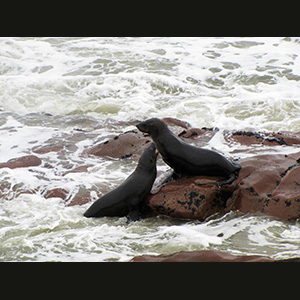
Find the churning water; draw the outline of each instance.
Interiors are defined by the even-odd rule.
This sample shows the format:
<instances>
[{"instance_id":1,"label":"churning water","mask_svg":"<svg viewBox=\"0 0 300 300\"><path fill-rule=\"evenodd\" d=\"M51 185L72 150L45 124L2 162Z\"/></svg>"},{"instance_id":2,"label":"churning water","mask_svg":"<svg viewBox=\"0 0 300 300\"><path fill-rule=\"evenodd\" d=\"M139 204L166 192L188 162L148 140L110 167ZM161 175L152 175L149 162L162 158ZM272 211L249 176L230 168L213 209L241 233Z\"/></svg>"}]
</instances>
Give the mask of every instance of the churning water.
<instances>
[{"instance_id":1,"label":"churning water","mask_svg":"<svg viewBox=\"0 0 300 300\"><path fill-rule=\"evenodd\" d=\"M55 143L63 144L65 151L39 154L43 162L41 166L19 169L0 168L1 184L0 215L0 261L126 261L139 254L166 254L184 250L218 249L235 254L264 254L276 258L300 256L300 235L299 222L285 222L259 215L244 215L234 212L212 218L204 222L172 219L165 217L150 218L126 225L126 218L87 219L82 216L89 205L66 207L60 198L44 198L45 190L61 187L73 195L84 189L92 190L92 202L98 198L96 191L100 190L104 193L118 186L135 168L136 161L81 156L82 151L114 135L134 128L131 122L152 117L175 117L189 122L195 127L217 127L221 129L235 130L300 131L300 39L293 38L133 38L0 38L0 162L32 153L34 147ZM214 147L228 155L236 149L230 149L222 143L221 135L217 135L206 147ZM86 173L70 173L65 175L66 171L82 165L91 165ZM20 190L35 190L36 194L20 194ZM160 171L167 169L163 163L159 162ZM292 151L283 147L280 151Z\"/></svg>"}]
</instances>

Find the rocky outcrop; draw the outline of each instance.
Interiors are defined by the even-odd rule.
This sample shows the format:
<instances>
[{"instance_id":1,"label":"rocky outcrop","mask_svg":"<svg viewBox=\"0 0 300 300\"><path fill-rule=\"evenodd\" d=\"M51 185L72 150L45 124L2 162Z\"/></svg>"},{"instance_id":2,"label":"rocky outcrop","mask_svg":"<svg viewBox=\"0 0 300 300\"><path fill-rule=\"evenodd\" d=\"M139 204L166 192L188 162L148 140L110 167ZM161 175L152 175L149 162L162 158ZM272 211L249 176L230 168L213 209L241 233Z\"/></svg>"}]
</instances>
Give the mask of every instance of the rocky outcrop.
<instances>
[{"instance_id":1,"label":"rocky outcrop","mask_svg":"<svg viewBox=\"0 0 300 300\"><path fill-rule=\"evenodd\" d=\"M219 188L215 183L221 178L190 177L184 177L178 180L163 185L158 192L148 197L147 201L147 205L154 214L165 214L173 217L203 220L213 214L220 212L228 212L232 210L238 210L245 213L262 213L285 220L294 220L300 218L300 152L289 155L260 155L245 159L240 160L242 168L236 180L231 185L224 185Z\"/></svg>"},{"instance_id":2,"label":"rocky outcrop","mask_svg":"<svg viewBox=\"0 0 300 300\"><path fill-rule=\"evenodd\" d=\"M275 133L238 131L232 132L226 131L222 133L216 128L192 128L187 122L172 118L163 119L180 138L199 147L206 145L216 134L223 134L225 144L229 146L239 144L247 147L241 147L241 153L251 153L251 157L238 160L242 166L239 176L232 184L219 187L215 183L222 178L203 177L199 176L193 177L184 177L159 187L158 180L146 202L146 211L153 215L163 214L173 217L180 218L204 220L211 215L221 212L225 213L232 210L238 210L245 213L261 213L287 220L292 220L300 218L300 166L300 152L288 155L280 154L252 155L265 147L280 147L291 146L298 150L300 143L300 132L279 132ZM141 154L151 141L149 136L136 130L131 130L115 136L111 136L106 140L83 151L82 157L92 155L110 158L129 159L138 160ZM59 197L69 205L79 205L89 202L91 192L82 186L72 196L69 191L59 188L43 191L44 198ZM21 168L39 166L43 163L37 155L27 155L0 163L0 168ZM61 153L66 150L67 146L62 143L49 144L33 147L32 152L39 155L51 152ZM71 173L86 172L91 165L80 165L66 170L61 176L66 176ZM36 191L19 188L18 193L33 193ZM8 183L2 183L0 190L12 188ZM53 168L50 164L44 161L43 168ZM105 192L93 189L93 192L100 195ZM68 151L72 148L68 147Z\"/></svg>"},{"instance_id":3,"label":"rocky outcrop","mask_svg":"<svg viewBox=\"0 0 300 300\"><path fill-rule=\"evenodd\" d=\"M299 165L300 161L300 152L289 155L263 155L257 156L241 161L242 167L238 179L234 182L237 186L232 195L228 199L225 211L236 210L246 213L260 213L286 220L294 220L300 218L300 169Z\"/></svg>"}]
</instances>

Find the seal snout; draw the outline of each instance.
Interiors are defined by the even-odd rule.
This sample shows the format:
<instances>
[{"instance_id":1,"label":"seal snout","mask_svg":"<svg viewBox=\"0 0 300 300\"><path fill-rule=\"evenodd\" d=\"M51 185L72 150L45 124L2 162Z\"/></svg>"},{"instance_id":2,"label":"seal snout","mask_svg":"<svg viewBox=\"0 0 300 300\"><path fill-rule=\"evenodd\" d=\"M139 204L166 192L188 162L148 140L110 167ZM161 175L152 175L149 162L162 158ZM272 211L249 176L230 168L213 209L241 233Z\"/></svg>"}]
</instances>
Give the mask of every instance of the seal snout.
<instances>
[{"instance_id":1,"label":"seal snout","mask_svg":"<svg viewBox=\"0 0 300 300\"><path fill-rule=\"evenodd\" d=\"M147 127L144 122L141 122L136 125L136 126L138 129L139 130L142 132L144 132L148 133L147 128Z\"/></svg>"},{"instance_id":2,"label":"seal snout","mask_svg":"<svg viewBox=\"0 0 300 300\"><path fill-rule=\"evenodd\" d=\"M152 142L148 148L151 152L154 158L156 159L159 153L159 152L154 143Z\"/></svg>"}]
</instances>

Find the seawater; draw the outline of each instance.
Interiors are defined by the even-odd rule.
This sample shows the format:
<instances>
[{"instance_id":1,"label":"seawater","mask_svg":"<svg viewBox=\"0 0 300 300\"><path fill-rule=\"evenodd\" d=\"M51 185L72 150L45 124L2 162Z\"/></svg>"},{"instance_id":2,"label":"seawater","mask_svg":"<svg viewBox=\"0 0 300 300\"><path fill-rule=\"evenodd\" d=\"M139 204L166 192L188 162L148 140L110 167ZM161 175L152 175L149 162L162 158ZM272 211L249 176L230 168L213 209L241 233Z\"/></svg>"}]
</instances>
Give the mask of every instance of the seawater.
<instances>
[{"instance_id":1,"label":"seawater","mask_svg":"<svg viewBox=\"0 0 300 300\"><path fill-rule=\"evenodd\" d=\"M187 121L195 127L218 127L220 131L205 147L217 150L227 156L239 158L259 153L291 153L299 150L289 147L282 147L278 150L271 147L257 147L252 153L244 154L238 146L227 147L222 141L222 130L299 131L300 119L300 38L271 37L181 38L177 37L111 38L60 38L56 37L34 38L0 38L0 146L1 162L32 153L32 148L57 142L64 145L64 151L39 154L43 162L41 166L11 170L6 168L0 169L2 189L0 203L0 261L127 261L138 254L167 254L184 250L216 249L235 254L262 254L277 258L300 257L300 235L299 222L286 222L260 215L245 215L235 212L214 216L204 222L158 217L144 219L126 226L126 218L87 219L82 216L89 205L67 207L60 198L43 198L47 189L64 188L74 195L82 189L92 190L91 201L96 201L99 190L105 193L119 185L135 168L137 161L80 156L84 150L115 135L134 128L134 122L152 117L174 117ZM91 165L86 173L63 173L81 165ZM162 172L169 168L160 160L157 168ZM19 194L19 190L35 190L35 194Z\"/></svg>"}]
</instances>

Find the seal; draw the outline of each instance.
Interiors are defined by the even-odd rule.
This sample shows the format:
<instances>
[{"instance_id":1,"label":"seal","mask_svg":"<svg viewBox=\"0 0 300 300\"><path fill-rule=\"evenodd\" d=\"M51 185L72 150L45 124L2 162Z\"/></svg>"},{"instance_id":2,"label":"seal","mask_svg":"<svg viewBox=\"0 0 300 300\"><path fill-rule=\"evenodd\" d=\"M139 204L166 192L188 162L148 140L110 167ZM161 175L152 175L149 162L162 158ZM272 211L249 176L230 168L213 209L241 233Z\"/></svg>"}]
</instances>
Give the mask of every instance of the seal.
<instances>
[{"instance_id":1,"label":"seal","mask_svg":"<svg viewBox=\"0 0 300 300\"><path fill-rule=\"evenodd\" d=\"M141 131L145 133L149 133L155 145L162 157L165 163L174 169L175 176L180 178L183 174L188 175L219 176L227 179L218 181L216 185L220 186L224 184L229 184L233 182L238 174L239 170L241 169L241 165L237 162L231 162L220 154L214 151L197 147L189 144L177 137L174 133L170 131L166 124L161 120L157 118L152 118L137 124L136 127Z\"/></svg>"},{"instance_id":2,"label":"seal","mask_svg":"<svg viewBox=\"0 0 300 300\"><path fill-rule=\"evenodd\" d=\"M93 217L116 216L122 217L127 215L127 223L138 220L139 218L139 205L149 194L156 176L156 161L158 153L153 142L149 147L145 149L141 157L135 170L120 186L101 197L92 204L84 214L85 217Z\"/></svg>"}]
</instances>

